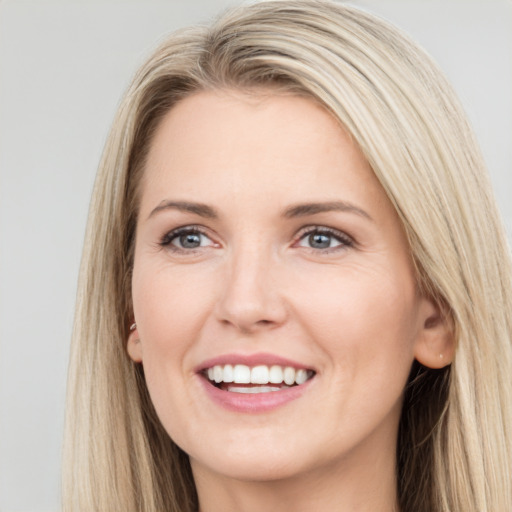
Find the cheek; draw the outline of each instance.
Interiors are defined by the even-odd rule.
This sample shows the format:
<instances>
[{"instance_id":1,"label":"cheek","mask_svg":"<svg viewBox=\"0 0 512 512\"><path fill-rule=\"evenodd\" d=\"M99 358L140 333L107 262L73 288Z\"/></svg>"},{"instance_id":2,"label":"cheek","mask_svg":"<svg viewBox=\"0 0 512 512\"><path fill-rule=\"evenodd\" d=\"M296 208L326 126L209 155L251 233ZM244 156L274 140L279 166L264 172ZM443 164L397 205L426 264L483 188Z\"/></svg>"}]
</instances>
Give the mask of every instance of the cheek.
<instances>
[{"instance_id":1,"label":"cheek","mask_svg":"<svg viewBox=\"0 0 512 512\"><path fill-rule=\"evenodd\" d=\"M142 362L148 390L158 416L172 438L181 439L186 432L194 430L187 415L176 415L175 411L188 411L190 397L184 391L184 384L191 374L190 353L200 336L202 328L214 303L210 291L215 285L215 275L210 272L186 272L170 265L149 265L144 262L134 267L132 283L133 307L142 346Z\"/></svg>"},{"instance_id":2,"label":"cheek","mask_svg":"<svg viewBox=\"0 0 512 512\"><path fill-rule=\"evenodd\" d=\"M133 304L143 351L143 361L148 381L153 377L150 369L159 368L164 374L163 368L181 366L188 350L197 340L214 303L211 291L215 286L215 273L198 271L192 272L168 265L144 265L135 266L132 284Z\"/></svg>"},{"instance_id":3,"label":"cheek","mask_svg":"<svg viewBox=\"0 0 512 512\"><path fill-rule=\"evenodd\" d=\"M417 300L415 294L414 280L405 272L384 272L379 269L344 268L345 270L316 276L314 288L310 287L308 292L296 297L302 304L300 316L312 339L317 340L338 370L338 377L343 380L352 379L381 382L395 371L400 372L400 381L407 377L413 358L415 341L417 334ZM305 289L306 283L302 283L296 290Z\"/></svg>"}]
</instances>

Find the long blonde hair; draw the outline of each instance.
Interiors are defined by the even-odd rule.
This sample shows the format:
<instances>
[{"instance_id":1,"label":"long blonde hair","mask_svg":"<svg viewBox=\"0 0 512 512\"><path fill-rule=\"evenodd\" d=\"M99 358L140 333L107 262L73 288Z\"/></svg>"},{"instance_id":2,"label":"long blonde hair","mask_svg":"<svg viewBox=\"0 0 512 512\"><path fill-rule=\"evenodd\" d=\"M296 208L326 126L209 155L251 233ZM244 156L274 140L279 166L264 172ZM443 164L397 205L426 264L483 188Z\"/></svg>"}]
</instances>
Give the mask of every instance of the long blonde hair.
<instances>
[{"instance_id":1,"label":"long blonde hair","mask_svg":"<svg viewBox=\"0 0 512 512\"><path fill-rule=\"evenodd\" d=\"M212 26L187 29L173 34L140 69L123 99L105 147L92 199L81 269L69 377L63 480L63 511L184 512L197 510L197 499L187 456L168 437L156 416L147 393L142 368L127 358L125 345L132 317L130 286L139 185L149 144L162 116L183 97L204 89L269 87L315 99L341 121L365 155L403 222L417 270L419 286L452 317L457 348L454 364L438 372L414 364L405 394L398 444L398 493L402 512L511 512L512 504L511 474L512 274L510 255L478 146L453 91L431 59L410 40L386 22L350 7L328 1L268 1L237 8L220 17Z\"/></svg>"}]
</instances>

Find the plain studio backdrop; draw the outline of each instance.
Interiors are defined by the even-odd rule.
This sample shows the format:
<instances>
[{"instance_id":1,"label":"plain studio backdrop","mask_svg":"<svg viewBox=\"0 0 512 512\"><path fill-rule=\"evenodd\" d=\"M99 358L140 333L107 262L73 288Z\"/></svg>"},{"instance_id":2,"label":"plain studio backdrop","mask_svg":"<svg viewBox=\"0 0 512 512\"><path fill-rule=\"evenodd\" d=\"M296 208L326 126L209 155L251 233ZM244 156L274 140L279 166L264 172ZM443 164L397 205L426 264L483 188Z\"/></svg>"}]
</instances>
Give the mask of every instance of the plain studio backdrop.
<instances>
[{"instance_id":1,"label":"plain studio backdrop","mask_svg":"<svg viewBox=\"0 0 512 512\"><path fill-rule=\"evenodd\" d=\"M0 1L0 512L43 512L59 510L59 478L66 375L77 278L90 193L101 151L120 97L137 67L167 33L184 25L207 21L225 7L239 3L235 0L140 1ZM481 142L510 238L512 227L512 2L505 0L394 0L361 0L352 3L384 16L408 32L436 58L458 91Z\"/></svg>"}]
</instances>

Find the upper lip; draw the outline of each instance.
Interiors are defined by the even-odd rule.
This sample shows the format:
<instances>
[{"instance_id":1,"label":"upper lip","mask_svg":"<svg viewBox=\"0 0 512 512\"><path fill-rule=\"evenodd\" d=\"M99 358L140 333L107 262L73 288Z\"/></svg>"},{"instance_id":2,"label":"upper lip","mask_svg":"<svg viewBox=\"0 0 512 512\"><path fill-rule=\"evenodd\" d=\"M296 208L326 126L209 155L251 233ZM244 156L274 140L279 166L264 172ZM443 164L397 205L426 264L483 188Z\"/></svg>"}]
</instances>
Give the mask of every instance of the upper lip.
<instances>
[{"instance_id":1,"label":"upper lip","mask_svg":"<svg viewBox=\"0 0 512 512\"><path fill-rule=\"evenodd\" d=\"M267 353L255 353L253 354L227 354L218 356L204 361L196 367L195 371L198 373L217 365L226 365L228 364L235 365L239 364L254 367L260 365L266 365L268 366L277 365L285 367L288 366L297 369L315 370L310 366L278 355Z\"/></svg>"}]
</instances>

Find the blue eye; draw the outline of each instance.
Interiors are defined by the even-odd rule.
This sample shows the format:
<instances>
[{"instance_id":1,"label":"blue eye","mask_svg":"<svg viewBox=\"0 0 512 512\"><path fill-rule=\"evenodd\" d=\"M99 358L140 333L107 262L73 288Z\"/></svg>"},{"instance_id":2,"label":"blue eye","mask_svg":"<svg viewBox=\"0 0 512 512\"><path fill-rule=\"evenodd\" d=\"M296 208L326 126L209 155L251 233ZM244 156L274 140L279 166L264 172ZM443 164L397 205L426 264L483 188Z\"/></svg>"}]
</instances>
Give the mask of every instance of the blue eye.
<instances>
[{"instance_id":1,"label":"blue eye","mask_svg":"<svg viewBox=\"0 0 512 512\"><path fill-rule=\"evenodd\" d=\"M343 233L329 228L317 228L309 229L309 230L301 235L298 245L301 247L305 247L322 251L325 250L349 247L353 245L352 239Z\"/></svg>"},{"instance_id":2,"label":"blue eye","mask_svg":"<svg viewBox=\"0 0 512 512\"><path fill-rule=\"evenodd\" d=\"M174 245L178 245L182 248L190 249L200 247L202 244L202 235L198 233L190 233L184 234L178 236L171 241Z\"/></svg>"},{"instance_id":3,"label":"blue eye","mask_svg":"<svg viewBox=\"0 0 512 512\"><path fill-rule=\"evenodd\" d=\"M323 249L332 247L332 242L336 242L332 236L327 234L321 233L315 233L308 235L307 240L309 244L312 248Z\"/></svg>"},{"instance_id":4,"label":"blue eye","mask_svg":"<svg viewBox=\"0 0 512 512\"><path fill-rule=\"evenodd\" d=\"M160 244L163 246L172 246L172 249L180 251L193 250L202 247L213 245L212 240L198 229L193 227L184 227L170 232L165 235Z\"/></svg>"}]
</instances>

